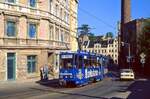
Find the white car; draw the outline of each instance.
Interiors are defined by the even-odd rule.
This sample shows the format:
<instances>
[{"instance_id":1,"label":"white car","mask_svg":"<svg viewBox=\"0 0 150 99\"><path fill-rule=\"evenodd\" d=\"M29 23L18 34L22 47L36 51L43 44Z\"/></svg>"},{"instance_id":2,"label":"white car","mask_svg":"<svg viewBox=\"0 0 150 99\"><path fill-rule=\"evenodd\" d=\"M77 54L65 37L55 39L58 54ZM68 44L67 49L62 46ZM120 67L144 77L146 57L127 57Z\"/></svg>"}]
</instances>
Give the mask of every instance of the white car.
<instances>
[{"instance_id":1,"label":"white car","mask_svg":"<svg viewBox=\"0 0 150 99\"><path fill-rule=\"evenodd\" d=\"M133 80L135 79L135 77L134 73L132 69L121 69L120 72L120 79L123 80L127 79L130 80L128 79Z\"/></svg>"}]
</instances>

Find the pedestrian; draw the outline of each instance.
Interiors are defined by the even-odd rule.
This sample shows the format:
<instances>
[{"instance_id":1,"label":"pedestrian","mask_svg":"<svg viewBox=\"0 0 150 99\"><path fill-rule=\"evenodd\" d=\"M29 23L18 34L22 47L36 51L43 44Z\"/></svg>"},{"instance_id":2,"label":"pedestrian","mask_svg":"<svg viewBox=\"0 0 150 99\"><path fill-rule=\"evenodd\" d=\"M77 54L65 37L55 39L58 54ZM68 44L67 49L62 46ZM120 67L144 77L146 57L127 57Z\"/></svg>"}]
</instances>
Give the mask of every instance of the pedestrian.
<instances>
[{"instance_id":1,"label":"pedestrian","mask_svg":"<svg viewBox=\"0 0 150 99\"><path fill-rule=\"evenodd\" d=\"M49 69L48 71L48 65L46 63L43 68L44 74L44 80L48 80L48 73Z\"/></svg>"},{"instance_id":2,"label":"pedestrian","mask_svg":"<svg viewBox=\"0 0 150 99\"><path fill-rule=\"evenodd\" d=\"M43 67L41 67L40 70L40 78L42 82L44 78L43 75Z\"/></svg>"}]
</instances>

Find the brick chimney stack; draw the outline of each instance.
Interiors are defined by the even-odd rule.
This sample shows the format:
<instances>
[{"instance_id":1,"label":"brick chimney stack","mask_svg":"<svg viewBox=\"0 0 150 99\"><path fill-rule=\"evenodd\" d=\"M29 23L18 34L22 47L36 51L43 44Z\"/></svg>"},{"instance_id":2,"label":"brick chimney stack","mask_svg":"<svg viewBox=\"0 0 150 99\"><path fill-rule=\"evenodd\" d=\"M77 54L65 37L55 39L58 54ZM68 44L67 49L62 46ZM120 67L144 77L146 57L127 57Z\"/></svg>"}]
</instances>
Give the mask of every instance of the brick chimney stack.
<instances>
[{"instance_id":1,"label":"brick chimney stack","mask_svg":"<svg viewBox=\"0 0 150 99\"><path fill-rule=\"evenodd\" d=\"M123 64L126 63L126 56L125 58L126 55L124 49L125 51L124 47L121 46L122 43L120 42L127 42L127 37L126 39L127 35L126 37L127 33L128 29L127 30L126 23L127 23L131 21L131 0L121 0L121 25L118 36L119 36L119 40L118 38L119 43L119 47L118 52L119 50L119 65L121 66L125 65Z\"/></svg>"},{"instance_id":2,"label":"brick chimney stack","mask_svg":"<svg viewBox=\"0 0 150 99\"><path fill-rule=\"evenodd\" d=\"M128 23L131 19L131 6L130 8L131 4L130 6L131 0L121 0L121 23L123 24Z\"/></svg>"}]
</instances>

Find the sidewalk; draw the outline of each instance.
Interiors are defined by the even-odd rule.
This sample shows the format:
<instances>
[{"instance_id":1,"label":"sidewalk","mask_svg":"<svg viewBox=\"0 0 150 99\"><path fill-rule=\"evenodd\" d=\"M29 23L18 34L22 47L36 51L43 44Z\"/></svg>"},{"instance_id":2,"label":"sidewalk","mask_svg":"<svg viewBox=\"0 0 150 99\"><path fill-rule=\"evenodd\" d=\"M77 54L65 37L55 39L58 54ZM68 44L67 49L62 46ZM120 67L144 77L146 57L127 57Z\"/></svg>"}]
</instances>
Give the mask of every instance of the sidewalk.
<instances>
[{"instance_id":1,"label":"sidewalk","mask_svg":"<svg viewBox=\"0 0 150 99\"><path fill-rule=\"evenodd\" d=\"M49 80L47 81L40 81L40 78L32 78L34 79L23 80L19 80L5 81L0 81L0 89L6 88L4 89L11 88L19 87L28 86L34 86L32 85L36 86L36 85L49 83L49 81L50 81L56 78L49 78Z\"/></svg>"},{"instance_id":2,"label":"sidewalk","mask_svg":"<svg viewBox=\"0 0 150 99\"><path fill-rule=\"evenodd\" d=\"M0 84L0 89L5 89L18 87L22 87L30 85L36 85L36 81L40 80L38 79L30 79L32 80L28 80L18 81L19 80L11 81L1 81Z\"/></svg>"}]
</instances>

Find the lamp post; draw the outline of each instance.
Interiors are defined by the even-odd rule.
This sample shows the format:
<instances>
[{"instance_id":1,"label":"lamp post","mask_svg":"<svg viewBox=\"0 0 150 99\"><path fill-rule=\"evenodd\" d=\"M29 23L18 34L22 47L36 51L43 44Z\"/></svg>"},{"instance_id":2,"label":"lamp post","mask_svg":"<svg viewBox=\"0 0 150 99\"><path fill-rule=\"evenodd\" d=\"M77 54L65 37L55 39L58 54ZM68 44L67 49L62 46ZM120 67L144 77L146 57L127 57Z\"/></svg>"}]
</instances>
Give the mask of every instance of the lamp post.
<instances>
[{"instance_id":1,"label":"lamp post","mask_svg":"<svg viewBox=\"0 0 150 99\"><path fill-rule=\"evenodd\" d=\"M130 65L131 59L131 52L130 43L121 42L122 46L126 45L124 44L128 45L128 55L127 60L129 61L126 62L129 62L129 69L131 66L130 67L131 63ZM128 59L129 59L130 60L128 60Z\"/></svg>"}]
</instances>

